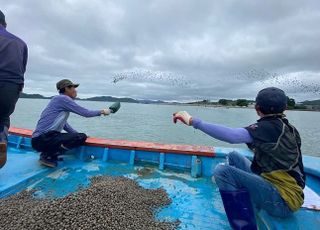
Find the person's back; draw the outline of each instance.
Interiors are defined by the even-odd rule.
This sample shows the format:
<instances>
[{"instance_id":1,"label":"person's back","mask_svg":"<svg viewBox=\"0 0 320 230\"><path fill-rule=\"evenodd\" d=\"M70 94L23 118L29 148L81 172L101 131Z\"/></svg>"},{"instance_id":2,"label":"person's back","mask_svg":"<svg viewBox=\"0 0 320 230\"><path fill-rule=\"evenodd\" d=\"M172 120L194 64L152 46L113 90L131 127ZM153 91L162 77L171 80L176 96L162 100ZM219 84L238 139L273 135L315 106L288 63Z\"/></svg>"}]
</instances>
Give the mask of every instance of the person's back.
<instances>
[{"instance_id":1,"label":"person's back","mask_svg":"<svg viewBox=\"0 0 320 230\"><path fill-rule=\"evenodd\" d=\"M244 143L253 151L254 155L252 162L248 159L239 153L234 151L229 153L227 159L227 164L218 164L213 171L213 178L219 189L223 202L227 216L232 227L236 229L256 229L256 224L254 212L252 204L258 209L263 209L273 216L284 218L290 215L299 209L303 203L304 197L303 190L305 186L305 176L302 159L301 149L301 141L299 133L295 127L289 123L285 116L284 112L287 106L287 97L281 89L273 87L262 89L257 95L255 109L260 118L256 123L243 128L232 128L217 124L207 123L198 118L194 118L185 111L181 111L174 114L174 122L180 121L187 125L192 126L219 140L234 144Z\"/></svg>"},{"instance_id":2,"label":"person's back","mask_svg":"<svg viewBox=\"0 0 320 230\"><path fill-rule=\"evenodd\" d=\"M305 185L305 176L301 156L301 139L298 130L282 115L278 116L267 116L262 118L256 123L246 128L253 138L253 142L246 145L254 152L254 159L251 169L255 174L268 173L277 170L285 170L294 178L299 186L303 189ZM298 167L298 174L294 168L290 168L291 164Z\"/></svg>"},{"instance_id":3,"label":"person's back","mask_svg":"<svg viewBox=\"0 0 320 230\"><path fill-rule=\"evenodd\" d=\"M69 116L70 112L74 112L75 113L80 114L85 117L98 116L102 113L100 111L96 111L92 112L82 107L76 107L74 101L70 97L63 94L59 94L61 95L54 96L50 101L46 107L42 112L40 118L34 131L32 137L37 137L46 132L54 130L60 132L62 131L66 123Z\"/></svg>"},{"instance_id":4,"label":"person's back","mask_svg":"<svg viewBox=\"0 0 320 230\"><path fill-rule=\"evenodd\" d=\"M253 151L254 157L251 166L251 171L273 184L277 189L292 211L297 211L303 203L304 196L303 191L305 184L305 176L302 159L301 149L301 141L299 133L294 126L290 124L288 120L282 115L276 115L274 116L266 116L258 120L258 122L246 128L249 132L253 140L251 143L247 143L248 147Z\"/></svg>"},{"instance_id":5,"label":"person's back","mask_svg":"<svg viewBox=\"0 0 320 230\"><path fill-rule=\"evenodd\" d=\"M69 112L65 111L62 107L63 103L68 100L68 96L62 95L57 95L52 98L46 107L42 112L40 118L34 131L32 137L35 137L39 136L44 133L51 130L61 131L64 127L57 127L64 124L69 116Z\"/></svg>"},{"instance_id":6,"label":"person's back","mask_svg":"<svg viewBox=\"0 0 320 230\"><path fill-rule=\"evenodd\" d=\"M7 23L6 25L5 16L0 10L0 169L5 165L7 157L7 140L8 132L10 125L10 116L13 112L17 101L23 88L24 82L24 74L26 70L27 61L28 53L27 45L21 39L10 33L6 29Z\"/></svg>"},{"instance_id":7,"label":"person's back","mask_svg":"<svg viewBox=\"0 0 320 230\"><path fill-rule=\"evenodd\" d=\"M22 85L24 84L24 74L26 70L27 58L28 53L27 46L24 41L12 34L7 31L5 27L0 25L0 82L9 82Z\"/></svg>"}]
</instances>

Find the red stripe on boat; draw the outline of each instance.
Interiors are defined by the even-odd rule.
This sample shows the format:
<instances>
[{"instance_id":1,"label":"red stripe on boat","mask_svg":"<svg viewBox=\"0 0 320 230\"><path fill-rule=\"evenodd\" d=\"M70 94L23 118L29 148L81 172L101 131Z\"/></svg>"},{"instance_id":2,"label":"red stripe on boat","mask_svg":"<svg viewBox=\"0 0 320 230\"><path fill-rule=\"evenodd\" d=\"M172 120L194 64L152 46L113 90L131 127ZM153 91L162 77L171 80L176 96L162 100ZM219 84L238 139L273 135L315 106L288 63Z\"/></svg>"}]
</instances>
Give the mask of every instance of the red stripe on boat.
<instances>
[{"instance_id":1,"label":"red stripe on boat","mask_svg":"<svg viewBox=\"0 0 320 230\"><path fill-rule=\"evenodd\" d=\"M170 153L184 154L193 155L213 157L215 156L214 149L213 147L205 146L182 145L170 144L165 144L150 142L135 141L119 140L115 140L89 137L86 141L85 145L91 146L112 148L132 150L149 151L155 152ZM9 133L12 134L25 137L31 137L33 130L12 127L9 129Z\"/></svg>"}]
</instances>

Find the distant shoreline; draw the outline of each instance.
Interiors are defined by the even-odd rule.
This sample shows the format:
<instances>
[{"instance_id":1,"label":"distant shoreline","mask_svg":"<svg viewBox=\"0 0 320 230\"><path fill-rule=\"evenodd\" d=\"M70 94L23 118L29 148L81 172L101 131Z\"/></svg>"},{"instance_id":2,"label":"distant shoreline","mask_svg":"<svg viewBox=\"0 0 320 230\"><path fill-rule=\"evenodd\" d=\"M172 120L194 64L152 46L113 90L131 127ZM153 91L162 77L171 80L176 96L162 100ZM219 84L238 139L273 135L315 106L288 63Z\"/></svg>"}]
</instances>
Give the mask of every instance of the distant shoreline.
<instances>
[{"instance_id":1,"label":"distant shoreline","mask_svg":"<svg viewBox=\"0 0 320 230\"><path fill-rule=\"evenodd\" d=\"M177 105L194 106L205 107L220 108L224 108L228 109L232 108L243 109L256 109L253 107L248 107L234 106L230 106L216 105L212 105L196 104L191 104L185 103L187 104L182 103L180 104L167 104L170 105ZM320 110L306 109L288 109L285 111L305 111L316 112L320 112Z\"/></svg>"},{"instance_id":2,"label":"distant shoreline","mask_svg":"<svg viewBox=\"0 0 320 230\"><path fill-rule=\"evenodd\" d=\"M247 106L227 105L223 105L219 104L216 102L210 103L196 102L183 103L181 102L169 102L158 100L139 99L135 99L127 97L121 98L110 96L98 96L94 97L88 98L81 99L83 98L78 98L75 100L88 101L94 101L111 102L115 102L117 101L125 103L147 104L166 105L174 105L193 106L204 107L221 108L225 108L227 109L232 108L249 109L253 109L255 108L251 105ZM39 94L31 94L21 93L20 98L29 99L50 99L53 97L46 97ZM299 109L297 108L291 109L287 109L287 111L301 111L320 112L320 104L318 107L318 104L316 109L304 108ZM313 101L310 102L316 102L320 101L320 100L317 100Z\"/></svg>"},{"instance_id":3,"label":"distant shoreline","mask_svg":"<svg viewBox=\"0 0 320 230\"><path fill-rule=\"evenodd\" d=\"M214 105L195 104L183 103L172 103L168 102L156 103L147 103L137 102L121 101L124 103L143 104L163 105L178 106L182 106L201 107L219 108L230 109L234 108L239 109L254 109L254 107L250 107L232 106ZM289 109L285 111L301 111L316 112L320 112L320 110L304 109ZM52 98L42 97L44 98L26 97L20 97L23 99L50 99ZM101 100L92 100L82 99L78 99L76 100L83 101L89 101L104 102ZM112 102L114 101L110 101L106 100L106 102Z\"/></svg>"}]
</instances>

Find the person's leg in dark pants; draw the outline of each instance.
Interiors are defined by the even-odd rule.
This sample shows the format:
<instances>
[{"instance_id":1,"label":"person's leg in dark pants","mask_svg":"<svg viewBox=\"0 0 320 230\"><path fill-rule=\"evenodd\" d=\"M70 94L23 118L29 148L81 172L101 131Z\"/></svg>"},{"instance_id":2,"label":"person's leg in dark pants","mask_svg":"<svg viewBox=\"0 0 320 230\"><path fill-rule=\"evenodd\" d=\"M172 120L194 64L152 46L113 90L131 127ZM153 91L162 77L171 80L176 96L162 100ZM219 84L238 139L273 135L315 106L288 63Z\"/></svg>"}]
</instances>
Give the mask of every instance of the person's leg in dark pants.
<instances>
[{"instance_id":1,"label":"person's leg in dark pants","mask_svg":"<svg viewBox=\"0 0 320 230\"><path fill-rule=\"evenodd\" d=\"M57 156L62 154L67 151L80 146L84 144L87 138L86 134L82 133L63 133L52 131L32 139L32 147L37 151L41 152L40 159L41 163L50 167L55 167L57 164Z\"/></svg>"},{"instance_id":2,"label":"person's leg in dark pants","mask_svg":"<svg viewBox=\"0 0 320 230\"><path fill-rule=\"evenodd\" d=\"M60 148L62 152L65 151L72 150L70 149L76 148L84 144L87 138L87 135L83 133L61 133L59 137L58 139L57 137L57 143L60 144Z\"/></svg>"},{"instance_id":3,"label":"person's leg in dark pants","mask_svg":"<svg viewBox=\"0 0 320 230\"><path fill-rule=\"evenodd\" d=\"M0 82L0 168L1 168L5 165L7 157L7 140L8 132L10 125L10 116L14 111L16 103L18 100L22 87L19 85L12 83Z\"/></svg>"},{"instance_id":4,"label":"person's leg in dark pants","mask_svg":"<svg viewBox=\"0 0 320 230\"><path fill-rule=\"evenodd\" d=\"M235 152L232 152L228 154L229 165L217 165L214 172L214 178L216 183L220 190L227 191L236 191L244 189L249 193L252 201L255 207L259 209L263 209L267 211L270 215L278 217L285 217L290 216L292 212L286 203L282 198L276 187L262 177L253 173L250 168L251 162L245 157L239 153Z\"/></svg>"}]
</instances>

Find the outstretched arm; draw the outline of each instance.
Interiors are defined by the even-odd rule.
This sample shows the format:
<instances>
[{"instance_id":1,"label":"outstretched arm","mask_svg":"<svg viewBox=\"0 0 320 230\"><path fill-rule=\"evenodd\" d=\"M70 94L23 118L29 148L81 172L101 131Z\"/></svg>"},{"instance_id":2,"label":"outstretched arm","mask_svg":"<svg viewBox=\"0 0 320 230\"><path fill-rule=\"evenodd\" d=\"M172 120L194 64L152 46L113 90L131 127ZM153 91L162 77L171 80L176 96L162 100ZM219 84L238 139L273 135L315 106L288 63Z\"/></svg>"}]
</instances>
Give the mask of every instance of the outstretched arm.
<instances>
[{"instance_id":1,"label":"outstretched arm","mask_svg":"<svg viewBox=\"0 0 320 230\"><path fill-rule=\"evenodd\" d=\"M252 142L252 138L248 131L244 128L232 128L221 125L208 123L204 122L199 119L193 117L192 122L192 126L196 129L198 129L214 138L231 144L246 143L250 143Z\"/></svg>"},{"instance_id":2,"label":"outstretched arm","mask_svg":"<svg viewBox=\"0 0 320 230\"><path fill-rule=\"evenodd\" d=\"M222 125L206 123L196 118L192 118L188 113L184 111L181 111L174 114L173 115L173 119L175 123L179 120L183 123L190 126L192 125L195 129L198 129L211 136L212 137L222 141L227 142L232 144L241 143L250 143L253 141L251 136L247 130L243 128L230 128Z\"/></svg>"},{"instance_id":3,"label":"outstretched arm","mask_svg":"<svg viewBox=\"0 0 320 230\"><path fill-rule=\"evenodd\" d=\"M61 102L60 105L63 109L77 114L84 117L91 117L100 116L101 114L105 115L111 114L110 113L109 111L108 114L105 114L108 112L105 110L89 110L79 105L75 102L69 97L67 96L62 96L64 97L60 97Z\"/></svg>"}]
</instances>

